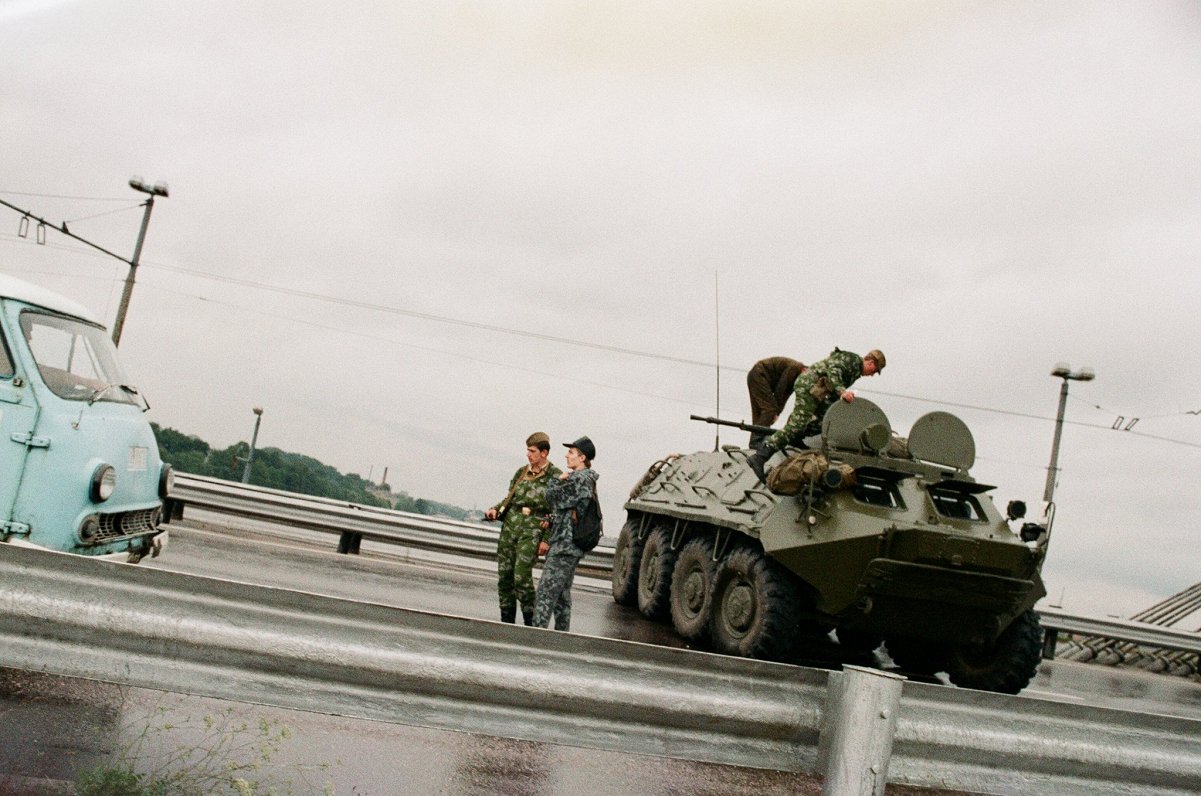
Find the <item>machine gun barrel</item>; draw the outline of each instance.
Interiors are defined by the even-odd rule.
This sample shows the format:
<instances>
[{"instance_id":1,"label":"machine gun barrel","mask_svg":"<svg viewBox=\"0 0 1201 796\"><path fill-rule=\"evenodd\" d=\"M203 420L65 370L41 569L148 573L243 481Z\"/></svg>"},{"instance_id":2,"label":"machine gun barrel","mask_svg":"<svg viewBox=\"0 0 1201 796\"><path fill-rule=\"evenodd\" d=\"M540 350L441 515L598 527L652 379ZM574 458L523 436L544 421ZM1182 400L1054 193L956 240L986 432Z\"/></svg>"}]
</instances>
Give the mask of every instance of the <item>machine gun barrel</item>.
<instances>
[{"instance_id":1,"label":"machine gun barrel","mask_svg":"<svg viewBox=\"0 0 1201 796\"><path fill-rule=\"evenodd\" d=\"M718 425L733 427L745 431L763 434L773 434L776 430L771 427L735 421L725 420L720 418L695 415L690 415L690 419Z\"/></svg>"}]
</instances>

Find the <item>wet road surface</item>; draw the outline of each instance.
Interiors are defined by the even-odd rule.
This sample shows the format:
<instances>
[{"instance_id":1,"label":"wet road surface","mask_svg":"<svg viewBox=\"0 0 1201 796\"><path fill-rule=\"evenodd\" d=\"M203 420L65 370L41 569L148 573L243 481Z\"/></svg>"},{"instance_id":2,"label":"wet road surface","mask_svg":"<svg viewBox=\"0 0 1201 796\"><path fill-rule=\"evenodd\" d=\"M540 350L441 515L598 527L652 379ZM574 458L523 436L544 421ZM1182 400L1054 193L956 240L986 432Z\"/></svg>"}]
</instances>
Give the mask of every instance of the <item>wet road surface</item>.
<instances>
[{"instance_id":1,"label":"wet road surface","mask_svg":"<svg viewBox=\"0 0 1201 796\"><path fill-rule=\"evenodd\" d=\"M802 774L701 763L459 733L222 701L0 668L0 794L71 793L70 784L81 772L122 762L136 762L139 771L160 768L171 755L191 754L190 779L197 780L209 769L199 761L206 749L243 747L220 758L220 763L254 761L266 738L280 738L277 751L254 772L242 772L248 780L279 793L390 796L394 794L438 794L456 796L572 794L670 796L820 794L820 779ZM889 796L913 796L960 793L889 785ZM212 786L200 793L232 793Z\"/></svg>"}]
</instances>

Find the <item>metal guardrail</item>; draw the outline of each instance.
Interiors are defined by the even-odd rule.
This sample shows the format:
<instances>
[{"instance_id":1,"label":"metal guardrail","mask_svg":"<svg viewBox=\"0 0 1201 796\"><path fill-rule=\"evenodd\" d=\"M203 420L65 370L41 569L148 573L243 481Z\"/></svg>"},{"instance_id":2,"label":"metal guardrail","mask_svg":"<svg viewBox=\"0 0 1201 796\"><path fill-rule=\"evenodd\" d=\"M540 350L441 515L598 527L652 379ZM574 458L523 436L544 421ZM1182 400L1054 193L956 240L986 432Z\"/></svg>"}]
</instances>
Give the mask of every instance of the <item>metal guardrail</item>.
<instances>
[{"instance_id":1,"label":"metal guardrail","mask_svg":"<svg viewBox=\"0 0 1201 796\"><path fill-rule=\"evenodd\" d=\"M339 552L350 552L358 549L348 534L390 543L489 560L494 559L498 528L308 496L183 473L178 474L171 496L174 500L218 512L340 535ZM1081 634L1087 638L1059 656L1076 660L1118 663L1152 657L1153 663L1142 668L1159 669L1181 675L1195 674L1200 668L1201 634L1128 620L1094 618L1069 614L1053 608L1037 610L1045 630L1044 658L1055 658L1059 633ZM612 576L613 548L598 547L584 558L580 566L581 573L606 578ZM1136 651L1131 645L1142 645Z\"/></svg>"},{"instance_id":2,"label":"metal guardrail","mask_svg":"<svg viewBox=\"0 0 1201 796\"><path fill-rule=\"evenodd\" d=\"M60 553L0 545L0 665L200 695L408 724L701 761L810 772L820 765L819 747L843 714L829 710L831 687L847 674L447 616L105 562ZM905 682L900 700L888 779L894 782L1001 793L1112 794L1176 794L1196 791L1201 779L1201 722Z\"/></svg>"},{"instance_id":3,"label":"metal guardrail","mask_svg":"<svg viewBox=\"0 0 1201 796\"><path fill-rule=\"evenodd\" d=\"M420 549L491 560L495 559L500 523L489 526L357 504L180 473L169 496L176 504L173 514L178 516L184 505L193 505L211 511L283 524L293 527L339 535L338 552L357 554L361 538ZM586 555L580 564L580 573L609 578L612 571L613 548L598 547Z\"/></svg>"}]
</instances>

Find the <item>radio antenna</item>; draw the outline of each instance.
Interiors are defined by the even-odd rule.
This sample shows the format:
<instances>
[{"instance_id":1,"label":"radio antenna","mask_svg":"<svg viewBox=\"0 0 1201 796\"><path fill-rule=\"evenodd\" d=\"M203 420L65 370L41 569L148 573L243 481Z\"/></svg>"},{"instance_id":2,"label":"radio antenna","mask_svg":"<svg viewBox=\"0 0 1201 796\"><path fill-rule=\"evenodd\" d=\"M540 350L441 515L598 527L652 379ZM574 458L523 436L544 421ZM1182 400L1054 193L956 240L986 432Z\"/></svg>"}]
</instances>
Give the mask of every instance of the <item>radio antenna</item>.
<instances>
[{"instance_id":1,"label":"radio antenna","mask_svg":"<svg viewBox=\"0 0 1201 796\"><path fill-rule=\"evenodd\" d=\"M721 417L720 400L720 343L719 298L718 272L716 268L714 274L715 298L715 388L716 393L715 400L715 412L717 417ZM715 432L715 443L714 452L720 450L720 426L718 425Z\"/></svg>"}]
</instances>

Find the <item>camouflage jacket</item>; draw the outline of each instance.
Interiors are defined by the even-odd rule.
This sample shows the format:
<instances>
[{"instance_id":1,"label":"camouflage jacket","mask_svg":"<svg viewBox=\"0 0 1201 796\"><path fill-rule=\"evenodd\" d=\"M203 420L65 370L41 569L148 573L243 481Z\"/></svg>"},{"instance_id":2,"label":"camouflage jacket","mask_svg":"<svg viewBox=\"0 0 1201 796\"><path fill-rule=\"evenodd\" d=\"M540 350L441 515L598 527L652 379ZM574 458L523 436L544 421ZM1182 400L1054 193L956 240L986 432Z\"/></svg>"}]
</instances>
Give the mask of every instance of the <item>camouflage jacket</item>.
<instances>
[{"instance_id":1,"label":"camouflage jacket","mask_svg":"<svg viewBox=\"0 0 1201 796\"><path fill-rule=\"evenodd\" d=\"M862 374L863 361L862 357L852 352L835 349L829 356L810 366L809 371L814 377L825 376L833 393L831 398L835 399L853 384Z\"/></svg>"},{"instance_id":2,"label":"camouflage jacket","mask_svg":"<svg viewBox=\"0 0 1201 796\"><path fill-rule=\"evenodd\" d=\"M504 511L503 519L506 525L523 524L535 529L550 512L545 493L548 484L557 480L558 476L562 471L555 465L549 462L541 473L531 476L529 466L522 466L516 471L510 482L509 489L511 496L492 507L498 512ZM529 508L529 512L522 511Z\"/></svg>"},{"instance_id":3,"label":"camouflage jacket","mask_svg":"<svg viewBox=\"0 0 1201 796\"><path fill-rule=\"evenodd\" d=\"M572 509L579 513L593 497L599 475L592 468L586 468L575 471L565 480L553 479L546 488L546 498L554 512L548 541L553 546L563 542L572 542L575 524L572 515Z\"/></svg>"}]
</instances>

